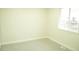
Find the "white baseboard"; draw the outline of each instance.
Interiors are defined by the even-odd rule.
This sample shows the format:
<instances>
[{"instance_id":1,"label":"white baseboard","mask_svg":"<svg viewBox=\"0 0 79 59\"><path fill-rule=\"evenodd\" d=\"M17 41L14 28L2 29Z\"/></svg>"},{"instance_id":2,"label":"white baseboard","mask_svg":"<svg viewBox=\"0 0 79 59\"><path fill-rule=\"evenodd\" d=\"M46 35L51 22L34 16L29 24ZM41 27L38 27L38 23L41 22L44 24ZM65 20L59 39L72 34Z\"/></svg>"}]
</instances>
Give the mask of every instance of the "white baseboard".
<instances>
[{"instance_id":1,"label":"white baseboard","mask_svg":"<svg viewBox=\"0 0 79 59\"><path fill-rule=\"evenodd\" d=\"M21 40L19 40L8 42L4 42L0 45L5 45L9 44L20 43L27 41L36 40L43 38L47 38L47 36L41 36L39 37L34 37Z\"/></svg>"},{"instance_id":2,"label":"white baseboard","mask_svg":"<svg viewBox=\"0 0 79 59\"><path fill-rule=\"evenodd\" d=\"M0 45L0 46L3 45L11 44L20 43L27 41L36 40L43 38L47 38L53 41L54 41L62 46L63 46L67 48L72 51L74 51L76 50L68 46L63 43L60 42L56 40L52 37L48 36L41 36L39 37L35 37L29 38L22 40L18 40L10 42L5 42L1 44Z\"/></svg>"},{"instance_id":3,"label":"white baseboard","mask_svg":"<svg viewBox=\"0 0 79 59\"><path fill-rule=\"evenodd\" d=\"M49 39L61 45L62 46L67 48L72 51L74 51L76 50L72 48L67 45L65 45L65 44L60 42L49 36L48 35L48 39Z\"/></svg>"}]
</instances>

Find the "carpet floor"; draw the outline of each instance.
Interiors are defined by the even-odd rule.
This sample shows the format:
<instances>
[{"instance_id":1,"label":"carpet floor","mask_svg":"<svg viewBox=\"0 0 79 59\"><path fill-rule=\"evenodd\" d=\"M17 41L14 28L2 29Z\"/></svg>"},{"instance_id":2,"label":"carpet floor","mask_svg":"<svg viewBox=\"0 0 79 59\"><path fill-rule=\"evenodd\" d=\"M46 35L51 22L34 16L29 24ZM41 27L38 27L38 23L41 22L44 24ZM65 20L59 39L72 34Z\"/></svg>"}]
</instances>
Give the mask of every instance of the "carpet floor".
<instances>
[{"instance_id":1,"label":"carpet floor","mask_svg":"<svg viewBox=\"0 0 79 59\"><path fill-rule=\"evenodd\" d=\"M44 38L46 39L41 39L29 41L20 43L11 44L3 45L0 50L3 51L69 51L69 49L65 48L66 47L61 48L62 46L57 43L50 40L51 39Z\"/></svg>"}]
</instances>

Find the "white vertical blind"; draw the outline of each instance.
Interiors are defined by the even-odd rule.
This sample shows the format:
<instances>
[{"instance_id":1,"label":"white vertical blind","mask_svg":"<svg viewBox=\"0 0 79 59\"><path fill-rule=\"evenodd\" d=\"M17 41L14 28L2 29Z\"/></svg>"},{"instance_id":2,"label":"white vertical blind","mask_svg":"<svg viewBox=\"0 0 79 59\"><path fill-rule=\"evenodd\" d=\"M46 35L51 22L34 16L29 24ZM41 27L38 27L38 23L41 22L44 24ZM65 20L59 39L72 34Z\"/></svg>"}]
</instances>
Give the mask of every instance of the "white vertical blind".
<instances>
[{"instance_id":1,"label":"white vertical blind","mask_svg":"<svg viewBox=\"0 0 79 59\"><path fill-rule=\"evenodd\" d=\"M79 32L79 8L64 8L61 10L61 14L58 26L59 28L65 30L75 32Z\"/></svg>"}]
</instances>

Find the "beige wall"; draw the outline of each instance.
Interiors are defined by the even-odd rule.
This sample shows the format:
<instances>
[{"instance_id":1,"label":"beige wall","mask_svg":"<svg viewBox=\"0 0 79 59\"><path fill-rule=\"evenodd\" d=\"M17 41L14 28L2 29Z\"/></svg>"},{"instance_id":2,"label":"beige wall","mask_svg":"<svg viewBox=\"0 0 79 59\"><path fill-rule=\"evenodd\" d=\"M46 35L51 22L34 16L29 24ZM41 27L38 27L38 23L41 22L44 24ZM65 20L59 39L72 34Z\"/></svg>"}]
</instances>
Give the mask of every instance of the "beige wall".
<instances>
[{"instance_id":1,"label":"beige wall","mask_svg":"<svg viewBox=\"0 0 79 59\"><path fill-rule=\"evenodd\" d=\"M1 30L2 34L0 35L2 35L2 39L3 43L6 42L11 42L17 40L27 40L27 38L36 37L42 36L46 36L47 35L46 30L47 32L47 9L40 9L36 8L38 9L35 9L31 8L33 9L26 8L22 9L0 9L2 19L1 17Z\"/></svg>"},{"instance_id":2,"label":"beige wall","mask_svg":"<svg viewBox=\"0 0 79 59\"><path fill-rule=\"evenodd\" d=\"M1 45L1 17L0 17L0 45ZM2 13L0 12L0 14ZM0 15L1 16L1 15Z\"/></svg>"},{"instance_id":3,"label":"beige wall","mask_svg":"<svg viewBox=\"0 0 79 59\"><path fill-rule=\"evenodd\" d=\"M0 29L1 33L1 37L0 37L4 44L4 42L11 42L17 40L27 40L27 38L29 38L39 36L45 36L49 35L50 37L55 38L53 39L59 42L64 44L62 45L65 45L69 47L74 50L79 50L79 34L65 31L61 30L59 30L57 26L58 24L59 19L61 11L61 9L54 8L47 10L49 9L30 9L26 8L28 9L0 9L0 13L1 19L0 18L1 23L0 21L1 27L1 31ZM49 23L49 27L48 25Z\"/></svg>"},{"instance_id":4,"label":"beige wall","mask_svg":"<svg viewBox=\"0 0 79 59\"><path fill-rule=\"evenodd\" d=\"M58 24L59 19L61 11L61 9L50 9L49 13L50 11L49 16L50 21L49 25L49 29L48 33L49 31L49 36L55 39L55 41L57 41L61 43L63 43L63 45L68 46L70 48L74 50L79 50L79 34L71 32L63 31L64 30L59 30L57 26Z\"/></svg>"}]
</instances>

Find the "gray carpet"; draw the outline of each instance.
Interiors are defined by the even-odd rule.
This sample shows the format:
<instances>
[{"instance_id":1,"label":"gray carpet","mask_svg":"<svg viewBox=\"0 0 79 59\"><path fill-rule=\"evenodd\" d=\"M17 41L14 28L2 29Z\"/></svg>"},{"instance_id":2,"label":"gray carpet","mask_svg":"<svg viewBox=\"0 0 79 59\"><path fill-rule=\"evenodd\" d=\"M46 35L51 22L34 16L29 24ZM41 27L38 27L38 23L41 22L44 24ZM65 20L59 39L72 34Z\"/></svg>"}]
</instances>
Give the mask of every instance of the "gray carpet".
<instances>
[{"instance_id":1,"label":"gray carpet","mask_svg":"<svg viewBox=\"0 0 79 59\"><path fill-rule=\"evenodd\" d=\"M42 39L34 40L26 42L19 43L13 44L3 45L0 50L3 51L68 51L70 50L64 47L65 48L61 48L61 45L57 44L57 43L50 40L46 38L47 39Z\"/></svg>"}]
</instances>

